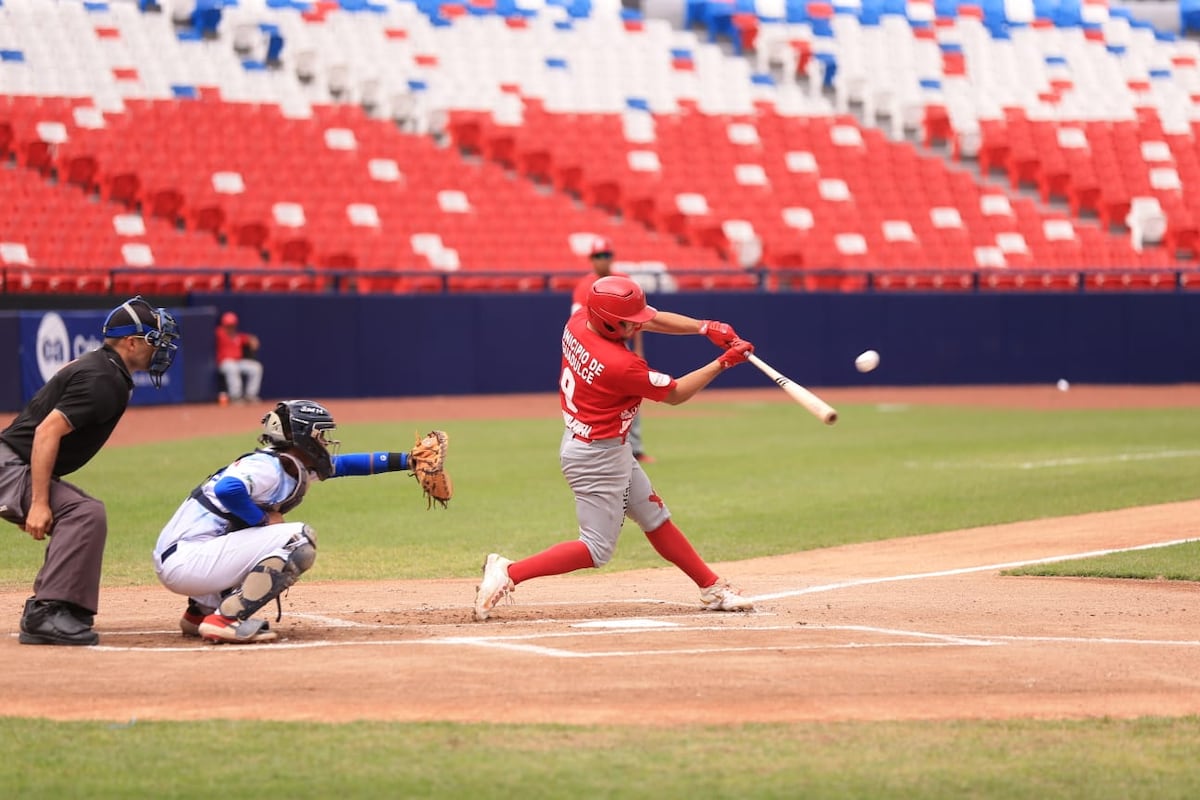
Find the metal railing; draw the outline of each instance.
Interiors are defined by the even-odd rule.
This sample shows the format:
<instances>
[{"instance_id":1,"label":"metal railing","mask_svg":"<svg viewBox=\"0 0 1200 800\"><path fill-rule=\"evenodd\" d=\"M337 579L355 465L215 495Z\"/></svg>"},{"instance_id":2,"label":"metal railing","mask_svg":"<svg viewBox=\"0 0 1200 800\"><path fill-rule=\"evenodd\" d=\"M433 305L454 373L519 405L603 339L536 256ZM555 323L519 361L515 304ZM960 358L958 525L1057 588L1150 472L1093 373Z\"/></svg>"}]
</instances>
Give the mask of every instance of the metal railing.
<instances>
[{"instance_id":1,"label":"metal railing","mask_svg":"<svg viewBox=\"0 0 1200 800\"><path fill-rule=\"evenodd\" d=\"M522 270L484 271L377 270L283 267L213 269L195 268L160 268L62 269L7 265L0 270L0 292L6 295L39 294L188 294L194 292L314 292L377 294L464 292L516 293L571 291L583 270L542 272ZM1050 291L1071 292L1106 291L1183 291L1200 289L1200 266L1185 268L1038 269L1034 267L971 269L886 268L857 270L812 269L680 270L631 273L649 293L700 291L755 291L776 293L925 291L930 292Z\"/></svg>"}]
</instances>

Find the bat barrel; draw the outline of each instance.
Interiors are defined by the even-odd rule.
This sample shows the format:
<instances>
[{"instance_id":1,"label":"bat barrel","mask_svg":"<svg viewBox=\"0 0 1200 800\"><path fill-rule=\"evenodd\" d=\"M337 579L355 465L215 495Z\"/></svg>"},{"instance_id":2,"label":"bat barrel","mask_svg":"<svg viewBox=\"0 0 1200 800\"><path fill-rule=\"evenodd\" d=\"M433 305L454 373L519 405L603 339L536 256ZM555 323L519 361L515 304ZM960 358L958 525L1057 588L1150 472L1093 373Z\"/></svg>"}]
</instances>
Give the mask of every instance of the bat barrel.
<instances>
[{"instance_id":1,"label":"bat barrel","mask_svg":"<svg viewBox=\"0 0 1200 800\"><path fill-rule=\"evenodd\" d=\"M837 411L831 406L806 388L795 383L757 356L752 353L747 355L747 360L770 378L796 402L828 426L836 423L838 416Z\"/></svg>"}]
</instances>

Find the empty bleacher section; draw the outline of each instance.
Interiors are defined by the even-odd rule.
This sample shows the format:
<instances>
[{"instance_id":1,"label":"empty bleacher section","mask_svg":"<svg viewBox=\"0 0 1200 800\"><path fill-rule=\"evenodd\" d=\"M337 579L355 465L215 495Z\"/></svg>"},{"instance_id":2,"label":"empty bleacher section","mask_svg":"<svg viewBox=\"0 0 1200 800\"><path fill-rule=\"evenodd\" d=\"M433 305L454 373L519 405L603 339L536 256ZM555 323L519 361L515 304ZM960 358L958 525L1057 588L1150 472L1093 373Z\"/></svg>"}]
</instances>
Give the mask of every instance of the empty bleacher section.
<instances>
[{"instance_id":1,"label":"empty bleacher section","mask_svg":"<svg viewBox=\"0 0 1200 800\"><path fill-rule=\"evenodd\" d=\"M0 259L7 291L190 290L413 292L449 289L524 291L563 287L577 271L591 235L611 238L626 269L650 275L660 287L807 289L1173 288L1187 277L1200 243L1195 109L1200 101L1197 43L1160 33L1101 2L935 3L688 3L696 33L601 2L372 0L161 2L161 13L144 12L143 3L0 0L0 151L10 162L0 173ZM945 144L961 167L907 140L916 134L929 147Z\"/></svg>"},{"instance_id":2,"label":"empty bleacher section","mask_svg":"<svg viewBox=\"0 0 1200 800\"><path fill-rule=\"evenodd\" d=\"M981 180L1002 176L1014 196L1021 189L1037 193L1045 204L1056 200L1070 216L1064 220L1051 215L1011 231L1028 241L1053 230L1054 249L1035 244L1029 252L1038 264L1136 265L1154 270L1150 275L1124 275L1118 286L1133 280L1158 285L1162 268L1196 256L1198 183L1196 138L1200 104L1199 43L1157 30L1106 2L1010 1L981 4L865 2L852 8L810 2L791 22L763 24L761 59L775 58L790 76L799 70L831 84L839 111L853 106L896 138L916 132L928 144L948 143L955 157L974 166ZM1151 238L1135 237L1137 249L1107 235L1143 224L1129 215L1132 207L1161 210L1163 221ZM798 60L795 53L828 53L826 61ZM1142 244L1161 237L1161 249L1140 250ZM981 264L995 253L982 251ZM1097 229L1080 218L1097 221Z\"/></svg>"}]
</instances>

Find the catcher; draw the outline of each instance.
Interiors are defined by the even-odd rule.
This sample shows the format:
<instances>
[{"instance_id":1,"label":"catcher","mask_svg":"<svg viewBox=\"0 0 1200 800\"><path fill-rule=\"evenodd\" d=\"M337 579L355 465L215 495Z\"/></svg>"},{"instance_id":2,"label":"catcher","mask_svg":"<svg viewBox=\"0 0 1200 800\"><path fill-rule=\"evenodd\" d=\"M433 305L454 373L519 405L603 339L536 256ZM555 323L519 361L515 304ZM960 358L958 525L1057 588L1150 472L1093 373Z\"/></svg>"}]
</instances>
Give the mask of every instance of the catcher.
<instances>
[{"instance_id":1,"label":"catcher","mask_svg":"<svg viewBox=\"0 0 1200 800\"><path fill-rule=\"evenodd\" d=\"M452 484L444 468L448 438L444 431L431 431L407 453L379 452L336 455L338 441L330 437L337 425L327 408L308 399L280 402L262 420L261 449L243 455L213 474L193 490L161 532L153 552L154 567L161 583L170 591L188 596L188 606L180 622L182 633L216 643L266 642L278 637L266 621L252 616L292 586L316 561L317 533L306 523L285 521L285 516L303 501L311 480L411 470L430 501L445 506L452 496Z\"/></svg>"}]
</instances>

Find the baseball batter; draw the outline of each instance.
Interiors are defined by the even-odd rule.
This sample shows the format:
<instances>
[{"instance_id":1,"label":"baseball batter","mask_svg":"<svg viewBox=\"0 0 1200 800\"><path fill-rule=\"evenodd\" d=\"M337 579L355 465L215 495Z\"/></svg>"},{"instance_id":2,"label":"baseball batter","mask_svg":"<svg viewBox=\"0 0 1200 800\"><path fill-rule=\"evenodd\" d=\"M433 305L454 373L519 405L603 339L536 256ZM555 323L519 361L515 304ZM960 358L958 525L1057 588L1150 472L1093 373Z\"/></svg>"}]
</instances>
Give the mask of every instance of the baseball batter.
<instances>
[{"instance_id":1,"label":"baseball batter","mask_svg":"<svg viewBox=\"0 0 1200 800\"><path fill-rule=\"evenodd\" d=\"M572 291L571 314L585 306L592 286L597 280L610 275L625 275L625 273L613 269L614 250L610 240L598 236L592 243L589 254L591 269L577 281ZM631 446L635 459L642 463L653 463L654 459L645 450L643 441L641 417L637 414L628 429L627 440ZM628 345L636 354L644 358L645 354L640 330L630 338Z\"/></svg>"},{"instance_id":2,"label":"baseball batter","mask_svg":"<svg viewBox=\"0 0 1200 800\"><path fill-rule=\"evenodd\" d=\"M153 552L153 565L161 583L171 591L188 596L188 606L179 624L184 636L198 636L215 643L267 642L278 637L266 621L251 616L278 597L314 565L318 537L312 527L302 522L286 521L285 516L302 502L311 481L405 470L415 467L428 454L381 452L336 455L337 440L330 438L336 427L330 412L321 404L306 400L280 401L263 419L262 448L239 458L213 474L190 493L160 534Z\"/></svg>"},{"instance_id":3,"label":"baseball batter","mask_svg":"<svg viewBox=\"0 0 1200 800\"><path fill-rule=\"evenodd\" d=\"M710 569L670 518L670 511L631 452L627 434L644 398L677 406L691 399L726 369L744 362L754 348L725 323L660 311L648 305L642 288L627 276L608 276L593 283L585 306L570 317L562 335L562 363L558 388L565 429L560 447L560 465L574 495L579 532L578 539L557 544L542 552L515 562L495 553L487 555L474 606L475 620L486 620L498 602L512 592L516 585L532 578L603 566L611 559L626 515L635 522L662 557L677 566L700 587L702 608L720 611L750 611L753 603ZM644 359L628 349L627 340L640 330L671 334L703 334L724 350L720 357L678 379L650 368Z\"/></svg>"}]
</instances>

